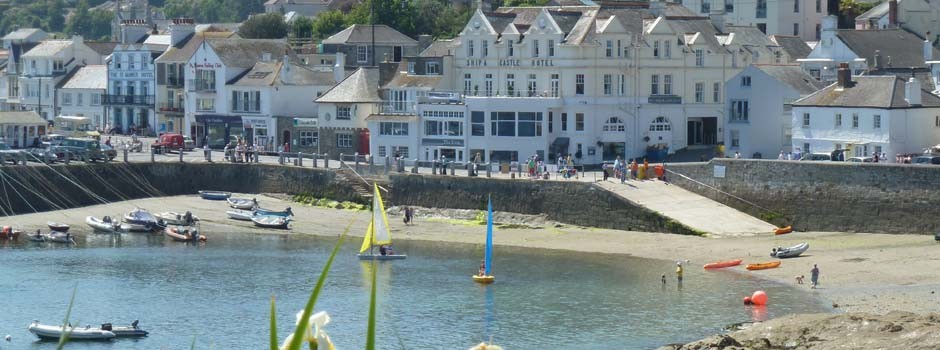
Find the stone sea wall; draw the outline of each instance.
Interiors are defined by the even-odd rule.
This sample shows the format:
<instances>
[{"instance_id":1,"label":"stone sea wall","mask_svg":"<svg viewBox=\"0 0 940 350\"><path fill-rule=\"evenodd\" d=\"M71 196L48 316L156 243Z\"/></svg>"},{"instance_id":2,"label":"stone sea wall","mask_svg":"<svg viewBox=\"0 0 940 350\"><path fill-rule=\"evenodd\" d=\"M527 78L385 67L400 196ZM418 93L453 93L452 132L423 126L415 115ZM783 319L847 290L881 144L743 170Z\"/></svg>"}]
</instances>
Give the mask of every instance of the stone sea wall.
<instances>
[{"instance_id":1,"label":"stone sea wall","mask_svg":"<svg viewBox=\"0 0 940 350\"><path fill-rule=\"evenodd\" d=\"M715 159L707 163L668 164L667 169L678 174L669 174L669 181L686 189L779 225L792 224L797 231L844 231L898 233L934 233L940 230L940 217L935 213L940 207L940 167L907 165L755 160ZM724 169L724 177L716 177L716 166Z\"/></svg>"}]
</instances>

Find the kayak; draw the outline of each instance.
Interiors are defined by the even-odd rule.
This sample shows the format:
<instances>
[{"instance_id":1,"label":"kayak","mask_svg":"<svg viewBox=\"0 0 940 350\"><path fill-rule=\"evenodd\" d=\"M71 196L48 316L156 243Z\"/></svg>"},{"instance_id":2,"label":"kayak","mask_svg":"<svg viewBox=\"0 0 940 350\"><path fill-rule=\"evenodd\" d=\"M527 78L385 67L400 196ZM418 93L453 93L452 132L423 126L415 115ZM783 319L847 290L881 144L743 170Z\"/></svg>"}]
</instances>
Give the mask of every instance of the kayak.
<instances>
[{"instance_id":1,"label":"kayak","mask_svg":"<svg viewBox=\"0 0 940 350\"><path fill-rule=\"evenodd\" d=\"M778 228L774 230L774 234L777 235L785 234L789 233L793 231L792 226L785 226L787 227Z\"/></svg>"},{"instance_id":2,"label":"kayak","mask_svg":"<svg viewBox=\"0 0 940 350\"><path fill-rule=\"evenodd\" d=\"M782 263L779 261L775 261L771 262L759 263L754 264L750 264L746 265L746 269L749 270L759 270L775 268L779 267Z\"/></svg>"},{"instance_id":3,"label":"kayak","mask_svg":"<svg viewBox=\"0 0 940 350\"><path fill-rule=\"evenodd\" d=\"M736 259L734 260L722 261L705 264L704 267L705 269L718 268L722 268L740 265L742 261L741 259Z\"/></svg>"}]
</instances>

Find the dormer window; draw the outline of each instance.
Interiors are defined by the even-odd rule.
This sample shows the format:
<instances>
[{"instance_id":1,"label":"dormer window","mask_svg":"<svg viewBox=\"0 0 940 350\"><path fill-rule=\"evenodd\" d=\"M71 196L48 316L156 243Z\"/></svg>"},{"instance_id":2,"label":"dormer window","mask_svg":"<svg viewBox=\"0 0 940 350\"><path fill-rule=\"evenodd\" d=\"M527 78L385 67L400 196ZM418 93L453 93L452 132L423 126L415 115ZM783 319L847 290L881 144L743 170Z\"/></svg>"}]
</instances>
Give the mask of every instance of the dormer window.
<instances>
[{"instance_id":1,"label":"dormer window","mask_svg":"<svg viewBox=\"0 0 940 350\"><path fill-rule=\"evenodd\" d=\"M64 70L64 62L61 60L56 60L54 61L53 62L53 72L63 72Z\"/></svg>"}]
</instances>

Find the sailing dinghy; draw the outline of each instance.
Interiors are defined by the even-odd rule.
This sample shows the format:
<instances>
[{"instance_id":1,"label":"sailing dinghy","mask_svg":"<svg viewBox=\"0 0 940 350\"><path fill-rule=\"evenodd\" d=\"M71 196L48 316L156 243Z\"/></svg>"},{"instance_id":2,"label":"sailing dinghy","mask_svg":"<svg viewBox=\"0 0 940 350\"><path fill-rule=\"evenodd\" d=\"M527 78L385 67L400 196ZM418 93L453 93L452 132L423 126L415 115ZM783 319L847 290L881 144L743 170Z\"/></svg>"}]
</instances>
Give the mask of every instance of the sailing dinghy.
<instances>
[{"instance_id":1,"label":"sailing dinghy","mask_svg":"<svg viewBox=\"0 0 940 350\"><path fill-rule=\"evenodd\" d=\"M373 215L360 249L359 260L391 260L404 259L408 256L404 254L396 254L390 251L386 251L383 247L393 244L384 207L378 187L374 183L373 210ZM380 254L375 254L375 247L379 247Z\"/></svg>"},{"instance_id":2,"label":"sailing dinghy","mask_svg":"<svg viewBox=\"0 0 940 350\"><path fill-rule=\"evenodd\" d=\"M484 284L489 284L495 282L495 277L491 274L493 243L493 217L492 204L490 199L488 199L487 218L487 224L486 241L485 245L483 273L481 274L476 274L472 276L473 280L476 282Z\"/></svg>"}]
</instances>

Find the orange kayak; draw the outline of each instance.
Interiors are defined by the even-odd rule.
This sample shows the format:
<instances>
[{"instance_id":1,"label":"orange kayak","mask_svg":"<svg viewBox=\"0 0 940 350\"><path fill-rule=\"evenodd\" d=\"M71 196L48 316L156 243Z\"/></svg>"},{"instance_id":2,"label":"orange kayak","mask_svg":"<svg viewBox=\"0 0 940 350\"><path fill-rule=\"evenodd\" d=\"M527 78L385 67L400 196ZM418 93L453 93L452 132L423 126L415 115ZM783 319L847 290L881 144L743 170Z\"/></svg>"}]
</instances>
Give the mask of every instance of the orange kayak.
<instances>
[{"instance_id":1,"label":"orange kayak","mask_svg":"<svg viewBox=\"0 0 940 350\"><path fill-rule=\"evenodd\" d=\"M716 262L705 264L704 267L706 269L717 268L721 268L735 266L741 264L742 260L740 259L734 259L736 260L732 260Z\"/></svg>"},{"instance_id":2,"label":"orange kayak","mask_svg":"<svg viewBox=\"0 0 940 350\"><path fill-rule=\"evenodd\" d=\"M759 270L775 268L779 267L781 263L780 261L775 261L771 262L767 262L763 263L751 264L746 265L746 269L749 270Z\"/></svg>"},{"instance_id":3,"label":"orange kayak","mask_svg":"<svg viewBox=\"0 0 940 350\"><path fill-rule=\"evenodd\" d=\"M777 235L785 234L789 233L793 231L792 226L785 226L787 227L778 228L773 232Z\"/></svg>"}]
</instances>

